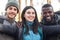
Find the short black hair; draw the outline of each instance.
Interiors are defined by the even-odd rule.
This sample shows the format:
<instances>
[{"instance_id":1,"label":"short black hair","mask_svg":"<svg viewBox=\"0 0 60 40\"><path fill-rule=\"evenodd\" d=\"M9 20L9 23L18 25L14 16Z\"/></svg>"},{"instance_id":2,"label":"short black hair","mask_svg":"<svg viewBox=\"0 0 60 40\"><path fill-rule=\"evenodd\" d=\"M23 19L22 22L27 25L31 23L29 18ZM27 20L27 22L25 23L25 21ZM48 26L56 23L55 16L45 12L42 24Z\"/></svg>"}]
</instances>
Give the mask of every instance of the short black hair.
<instances>
[{"instance_id":1,"label":"short black hair","mask_svg":"<svg viewBox=\"0 0 60 40\"><path fill-rule=\"evenodd\" d=\"M53 8L51 4L44 4L42 7L42 8L51 7Z\"/></svg>"}]
</instances>

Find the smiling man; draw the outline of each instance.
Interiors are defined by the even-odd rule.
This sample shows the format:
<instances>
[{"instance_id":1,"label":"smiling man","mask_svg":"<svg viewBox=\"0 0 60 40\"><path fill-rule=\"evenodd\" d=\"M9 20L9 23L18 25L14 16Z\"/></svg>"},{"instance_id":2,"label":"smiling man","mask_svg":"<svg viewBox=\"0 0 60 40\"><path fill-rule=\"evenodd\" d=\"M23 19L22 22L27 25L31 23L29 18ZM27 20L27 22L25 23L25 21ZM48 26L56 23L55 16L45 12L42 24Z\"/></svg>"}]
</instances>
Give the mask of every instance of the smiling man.
<instances>
[{"instance_id":1,"label":"smiling man","mask_svg":"<svg viewBox=\"0 0 60 40\"><path fill-rule=\"evenodd\" d=\"M0 16L0 40L18 40L17 37L17 32L18 28L16 26L15 18L18 12L19 12L19 8L18 3L16 0L8 0L8 4L7 2L5 10L6 11L6 15L3 17L1 18Z\"/></svg>"},{"instance_id":2,"label":"smiling man","mask_svg":"<svg viewBox=\"0 0 60 40\"><path fill-rule=\"evenodd\" d=\"M43 17L41 22L41 26L43 31L43 40L60 40L60 30L59 32L60 28L60 24L57 22L60 22L59 19L58 15L55 14L53 9L52 5L48 4L46 4L42 6L42 17ZM59 25L59 26L58 27L58 25Z\"/></svg>"},{"instance_id":3,"label":"smiling man","mask_svg":"<svg viewBox=\"0 0 60 40\"><path fill-rule=\"evenodd\" d=\"M53 7L51 5L47 4L43 6L42 9L42 15L45 22L47 22L44 24L48 24L47 23L50 24L50 23L53 24L55 23L54 20L55 15L54 14Z\"/></svg>"}]
</instances>

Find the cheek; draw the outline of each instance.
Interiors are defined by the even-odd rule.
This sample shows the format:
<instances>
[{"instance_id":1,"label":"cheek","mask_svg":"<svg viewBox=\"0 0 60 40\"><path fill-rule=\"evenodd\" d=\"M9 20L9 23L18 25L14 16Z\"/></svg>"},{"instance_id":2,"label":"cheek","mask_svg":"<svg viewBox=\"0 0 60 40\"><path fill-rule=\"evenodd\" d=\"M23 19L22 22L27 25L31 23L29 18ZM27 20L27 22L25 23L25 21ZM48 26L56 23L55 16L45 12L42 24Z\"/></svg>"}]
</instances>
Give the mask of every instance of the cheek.
<instances>
[{"instance_id":1,"label":"cheek","mask_svg":"<svg viewBox=\"0 0 60 40\"><path fill-rule=\"evenodd\" d=\"M17 14L16 12L15 17Z\"/></svg>"},{"instance_id":2,"label":"cheek","mask_svg":"<svg viewBox=\"0 0 60 40\"><path fill-rule=\"evenodd\" d=\"M51 13L52 17L54 14L55 13Z\"/></svg>"},{"instance_id":3,"label":"cheek","mask_svg":"<svg viewBox=\"0 0 60 40\"><path fill-rule=\"evenodd\" d=\"M5 14L8 16L9 16L9 13Z\"/></svg>"},{"instance_id":4,"label":"cheek","mask_svg":"<svg viewBox=\"0 0 60 40\"><path fill-rule=\"evenodd\" d=\"M42 17L45 17L47 15L43 14Z\"/></svg>"},{"instance_id":5,"label":"cheek","mask_svg":"<svg viewBox=\"0 0 60 40\"><path fill-rule=\"evenodd\" d=\"M35 19L36 16L34 14L33 18Z\"/></svg>"},{"instance_id":6,"label":"cheek","mask_svg":"<svg viewBox=\"0 0 60 40\"><path fill-rule=\"evenodd\" d=\"M5 11L8 13L9 13L12 11L10 10Z\"/></svg>"},{"instance_id":7,"label":"cheek","mask_svg":"<svg viewBox=\"0 0 60 40\"><path fill-rule=\"evenodd\" d=\"M8 11L7 10L6 15L9 15L10 13L10 11Z\"/></svg>"},{"instance_id":8,"label":"cheek","mask_svg":"<svg viewBox=\"0 0 60 40\"><path fill-rule=\"evenodd\" d=\"M29 15L28 14L24 14L24 17L27 18L28 18Z\"/></svg>"},{"instance_id":9,"label":"cheek","mask_svg":"<svg viewBox=\"0 0 60 40\"><path fill-rule=\"evenodd\" d=\"M24 15L24 18L27 19L28 19L28 15Z\"/></svg>"}]
</instances>

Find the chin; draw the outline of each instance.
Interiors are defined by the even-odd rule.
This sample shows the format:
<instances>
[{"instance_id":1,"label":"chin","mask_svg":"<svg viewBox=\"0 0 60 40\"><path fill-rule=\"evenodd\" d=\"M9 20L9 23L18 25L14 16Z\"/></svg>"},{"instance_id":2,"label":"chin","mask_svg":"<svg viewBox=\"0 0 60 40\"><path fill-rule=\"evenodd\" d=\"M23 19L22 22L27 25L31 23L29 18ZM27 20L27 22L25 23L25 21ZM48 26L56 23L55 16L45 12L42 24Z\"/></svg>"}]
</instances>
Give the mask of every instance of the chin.
<instances>
[{"instance_id":1,"label":"chin","mask_svg":"<svg viewBox=\"0 0 60 40\"><path fill-rule=\"evenodd\" d=\"M12 19L15 17L10 17Z\"/></svg>"},{"instance_id":2,"label":"chin","mask_svg":"<svg viewBox=\"0 0 60 40\"><path fill-rule=\"evenodd\" d=\"M33 20L28 20L31 22L33 22Z\"/></svg>"},{"instance_id":3,"label":"chin","mask_svg":"<svg viewBox=\"0 0 60 40\"><path fill-rule=\"evenodd\" d=\"M48 19L45 21L49 22L52 20Z\"/></svg>"}]
</instances>

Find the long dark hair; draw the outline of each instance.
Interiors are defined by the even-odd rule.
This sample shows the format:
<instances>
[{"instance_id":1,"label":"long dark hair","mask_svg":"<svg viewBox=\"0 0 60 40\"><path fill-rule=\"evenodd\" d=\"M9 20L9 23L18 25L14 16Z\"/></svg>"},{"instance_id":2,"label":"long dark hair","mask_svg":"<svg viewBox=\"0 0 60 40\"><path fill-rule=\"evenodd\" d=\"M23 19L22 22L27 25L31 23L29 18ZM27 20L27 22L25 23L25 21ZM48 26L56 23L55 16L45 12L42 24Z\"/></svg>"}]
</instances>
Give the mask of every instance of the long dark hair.
<instances>
[{"instance_id":1,"label":"long dark hair","mask_svg":"<svg viewBox=\"0 0 60 40\"><path fill-rule=\"evenodd\" d=\"M32 29L34 33L37 33L39 22L38 23L37 13L35 9L36 8L34 8L31 6L27 6L23 9L22 13L21 18L22 16L22 25L24 29L24 24L26 26L26 30L25 33L28 33L29 29L26 23L26 18L25 20L24 15L26 11L27 10L31 8L35 11L35 16L34 23L32 25Z\"/></svg>"}]
</instances>

